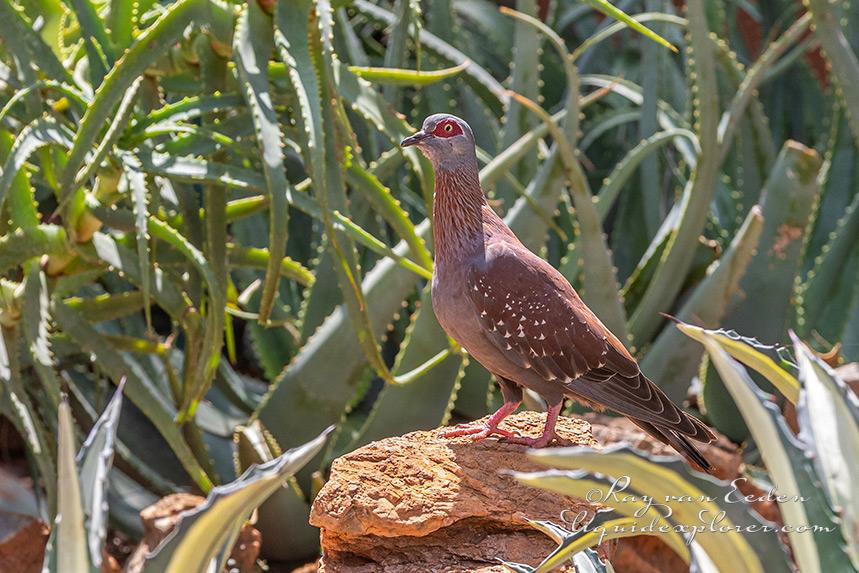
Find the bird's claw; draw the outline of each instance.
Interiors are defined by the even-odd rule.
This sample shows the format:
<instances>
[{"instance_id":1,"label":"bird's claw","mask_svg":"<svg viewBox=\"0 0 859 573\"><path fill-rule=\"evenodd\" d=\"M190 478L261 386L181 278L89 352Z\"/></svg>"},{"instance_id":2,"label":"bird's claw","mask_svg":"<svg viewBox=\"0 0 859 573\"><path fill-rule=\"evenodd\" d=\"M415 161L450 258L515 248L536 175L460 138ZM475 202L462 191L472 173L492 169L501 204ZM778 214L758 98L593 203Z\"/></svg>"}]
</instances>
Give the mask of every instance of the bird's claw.
<instances>
[{"instance_id":1,"label":"bird's claw","mask_svg":"<svg viewBox=\"0 0 859 573\"><path fill-rule=\"evenodd\" d=\"M474 424L463 424L444 431L441 435L445 438L450 438L462 436L472 436L472 440L476 441L484 439L494 435L499 435L506 439L518 437L512 432L485 424L476 425Z\"/></svg>"}]
</instances>

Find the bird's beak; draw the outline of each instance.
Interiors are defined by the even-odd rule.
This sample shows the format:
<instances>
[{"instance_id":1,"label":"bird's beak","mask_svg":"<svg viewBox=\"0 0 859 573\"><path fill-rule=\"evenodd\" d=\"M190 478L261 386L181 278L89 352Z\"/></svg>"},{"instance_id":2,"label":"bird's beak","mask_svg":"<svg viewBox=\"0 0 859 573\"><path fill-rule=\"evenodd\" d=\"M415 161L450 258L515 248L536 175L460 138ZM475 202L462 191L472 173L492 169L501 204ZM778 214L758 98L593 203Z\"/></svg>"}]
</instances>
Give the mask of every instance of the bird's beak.
<instances>
[{"instance_id":1,"label":"bird's beak","mask_svg":"<svg viewBox=\"0 0 859 573\"><path fill-rule=\"evenodd\" d=\"M407 147L418 144L429 136L425 131L421 130L416 133L404 139L400 143L401 147Z\"/></svg>"}]
</instances>

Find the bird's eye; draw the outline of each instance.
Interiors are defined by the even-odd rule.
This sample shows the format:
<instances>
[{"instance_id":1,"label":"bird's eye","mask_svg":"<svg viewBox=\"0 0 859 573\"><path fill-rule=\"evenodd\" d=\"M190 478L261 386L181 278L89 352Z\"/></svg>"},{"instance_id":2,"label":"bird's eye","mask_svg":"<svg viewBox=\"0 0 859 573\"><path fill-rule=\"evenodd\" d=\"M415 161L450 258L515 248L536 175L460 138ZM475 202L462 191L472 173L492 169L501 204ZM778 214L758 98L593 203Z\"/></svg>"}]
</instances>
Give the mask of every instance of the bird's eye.
<instances>
[{"instance_id":1,"label":"bird's eye","mask_svg":"<svg viewBox=\"0 0 859 573\"><path fill-rule=\"evenodd\" d=\"M456 122L451 120L445 120L435 125L432 133L438 137L447 138L462 134L462 130Z\"/></svg>"}]
</instances>

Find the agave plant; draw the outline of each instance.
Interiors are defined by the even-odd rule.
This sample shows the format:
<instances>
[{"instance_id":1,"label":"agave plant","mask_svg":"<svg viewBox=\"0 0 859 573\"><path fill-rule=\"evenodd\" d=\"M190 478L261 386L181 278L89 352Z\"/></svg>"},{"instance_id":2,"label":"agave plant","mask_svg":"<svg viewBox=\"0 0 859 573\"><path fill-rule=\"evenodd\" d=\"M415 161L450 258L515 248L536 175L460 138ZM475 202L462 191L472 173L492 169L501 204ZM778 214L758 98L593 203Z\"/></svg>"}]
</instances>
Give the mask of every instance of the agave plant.
<instances>
[{"instance_id":1,"label":"agave plant","mask_svg":"<svg viewBox=\"0 0 859 573\"><path fill-rule=\"evenodd\" d=\"M771 484L785 526L764 522L738 493L735 486L692 471L677 459L650 457L621 444L597 452L583 447L534 452L531 458L562 470L517 474L519 480L538 487L580 497L599 491L611 509L599 513L583 527L572 532L553 523L537 522L533 525L554 538L560 546L536 568L511 563L513 571L550 571L588 547L605 540L642 533L656 535L697 571L792 571L793 565L775 532L785 533L798 571L855 571L859 562L859 507L855 493L856 466L851 462L859 453L859 398L807 345L794 336L792 354L783 348L762 345L754 339L741 337L732 331L710 330L681 323L678 330L704 346L729 392L738 404L765 466L765 472L749 472L747 479L763 479ZM772 396L762 392L748 374L747 366L766 378L798 410L799 434L793 434ZM622 495L610 495L620 482ZM651 526L653 521L666 526L663 530ZM656 501L652 506L641 502L648 499Z\"/></svg>"},{"instance_id":2,"label":"agave plant","mask_svg":"<svg viewBox=\"0 0 859 573\"><path fill-rule=\"evenodd\" d=\"M111 470L117 429L122 408L122 381L75 457L75 430L69 402L62 396L58 412L58 496L57 515L45 552L43 572L89 573L101 570L108 522L108 476ZM319 452L325 441L326 432L309 443L289 451L265 464L255 465L232 483L214 488L202 504L182 514L172 532L158 545L147 559L146 571L175 572L223 570L239 532L254 510L306 462Z\"/></svg>"},{"instance_id":3,"label":"agave plant","mask_svg":"<svg viewBox=\"0 0 859 573\"><path fill-rule=\"evenodd\" d=\"M264 556L295 559L316 553L316 537L306 524L308 504L331 458L368 441L487 412L495 398L491 376L449 341L434 319L426 286L432 267L432 170L415 150L400 151L396 143L430 112L454 111L475 127L485 189L520 239L558 266L673 398L684 398L703 352L660 316L663 311L712 328L722 323L772 342L784 341L790 326L821 351L842 340L844 358L857 359L859 218L852 166L858 133L847 117L859 117L855 25L842 6L813 1L804 14L795 4L770 0L761 7L689 0L682 14L669 2L619 3L574 4L518 0L515 11L500 11L489 0L233 2L229 0L24 2L0 0L0 295L2 411L27 439L48 516L57 510L54 436L61 387L68 386L78 426L89 427L112 383L126 377L126 411L116 439L117 465L108 484L113 524L139 535L138 502L181 489L209 490L336 425L332 443L260 509L262 536L292 542L262 545ZM741 440L748 430L718 376L705 376L702 404L711 423Z\"/></svg>"}]
</instances>

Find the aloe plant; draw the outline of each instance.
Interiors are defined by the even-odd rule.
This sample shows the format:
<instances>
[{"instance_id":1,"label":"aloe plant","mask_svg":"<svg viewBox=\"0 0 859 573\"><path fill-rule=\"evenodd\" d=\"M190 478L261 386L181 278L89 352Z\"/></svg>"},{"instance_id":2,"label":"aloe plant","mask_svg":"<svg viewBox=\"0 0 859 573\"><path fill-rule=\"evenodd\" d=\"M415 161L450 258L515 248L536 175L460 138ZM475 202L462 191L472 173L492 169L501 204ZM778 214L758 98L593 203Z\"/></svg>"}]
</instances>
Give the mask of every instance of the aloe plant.
<instances>
[{"instance_id":1,"label":"aloe plant","mask_svg":"<svg viewBox=\"0 0 859 573\"><path fill-rule=\"evenodd\" d=\"M109 514L108 491L117 431L122 406L123 380L75 456L75 426L68 401L64 396L58 408L58 490L57 516L49 537L42 570L46 573L60 572L87 573L101 569ZM223 570L239 532L255 509L322 448L330 429L310 442L250 468L234 482L214 488L202 504L182 514L172 532L147 556L146 571L184 571ZM212 532L218 532L219 538L211 540Z\"/></svg>"},{"instance_id":2,"label":"aloe plant","mask_svg":"<svg viewBox=\"0 0 859 573\"><path fill-rule=\"evenodd\" d=\"M124 421L114 442L123 470L110 484L111 518L131 535L139 535L138 502L184 488L207 492L335 425L335 439L261 509L263 533L301 532L289 546L263 543L263 556L297 559L316 555L316 539L303 528L314 489L332 457L371 440L488 412L497 398L490 375L443 335L432 315L425 285L432 273L432 170L418 151L397 146L429 112L457 112L474 127L487 195L525 244L557 266L641 360L645 371L677 400L687 396L703 352L659 313L710 327L726 324L782 345L790 327L821 352L841 342L844 359L859 359L859 200L856 183L855 21L839 5L810 1L808 13L782 16L782 6L691 1L682 15L667 2L617 3L520 2L503 12L489 0L237 2L225 0L36 3L0 0L0 409L26 440L45 516L57 513L56 420L64 387L74 397L77 426L89 427L111 389L126 377ZM701 403L715 426L729 433L743 418L711 367ZM266 436L266 449L238 455L249 427ZM805 56L819 46L831 69ZM737 20L750 17L762 30L756 37Z\"/></svg>"}]
</instances>

